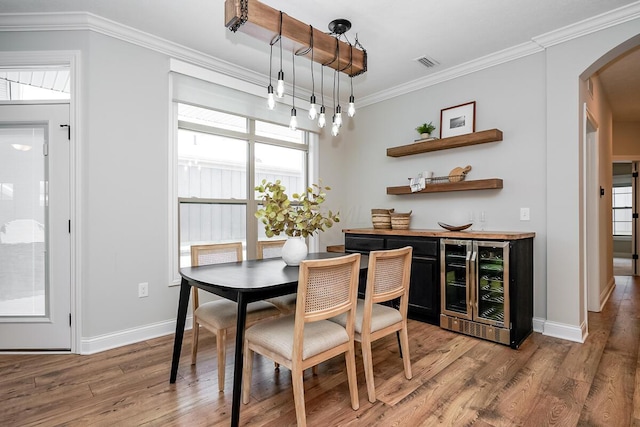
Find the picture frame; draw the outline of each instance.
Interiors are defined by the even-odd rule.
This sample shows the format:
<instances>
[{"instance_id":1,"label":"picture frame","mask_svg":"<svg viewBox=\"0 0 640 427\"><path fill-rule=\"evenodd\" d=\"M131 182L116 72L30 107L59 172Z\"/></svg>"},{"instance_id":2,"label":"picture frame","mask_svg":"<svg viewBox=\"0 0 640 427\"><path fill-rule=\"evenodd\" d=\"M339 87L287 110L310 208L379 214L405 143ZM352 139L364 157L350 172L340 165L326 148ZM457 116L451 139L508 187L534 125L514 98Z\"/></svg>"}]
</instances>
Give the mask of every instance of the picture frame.
<instances>
[{"instance_id":1,"label":"picture frame","mask_svg":"<svg viewBox=\"0 0 640 427\"><path fill-rule=\"evenodd\" d=\"M441 110L440 131L440 138L450 137L467 134L475 132L475 121L476 101L466 103L443 109Z\"/></svg>"}]
</instances>

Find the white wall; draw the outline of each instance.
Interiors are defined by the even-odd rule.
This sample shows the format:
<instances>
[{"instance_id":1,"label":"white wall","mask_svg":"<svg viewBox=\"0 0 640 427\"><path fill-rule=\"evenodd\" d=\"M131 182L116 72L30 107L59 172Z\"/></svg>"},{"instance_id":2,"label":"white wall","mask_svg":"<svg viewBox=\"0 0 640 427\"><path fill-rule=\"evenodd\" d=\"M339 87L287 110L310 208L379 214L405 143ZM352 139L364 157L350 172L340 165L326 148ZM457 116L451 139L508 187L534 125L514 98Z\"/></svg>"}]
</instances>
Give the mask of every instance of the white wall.
<instances>
[{"instance_id":1,"label":"white wall","mask_svg":"<svg viewBox=\"0 0 640 427\"><path fill-rule=\"evenodd\" d=\"M84 102L86 114L85 137L80 142L83 146L84 179L82 183L84 231L83 252L84 337L93 337L170 319L177 313L177 288L168 288L167 268L168 240L167 220L168 177L168 124L169 117L168 58L159 53L91 32L89 51L84 62L87 87ZM149 298L138 299L139 282L149 282Z\"/></svg>"}]
</instances>

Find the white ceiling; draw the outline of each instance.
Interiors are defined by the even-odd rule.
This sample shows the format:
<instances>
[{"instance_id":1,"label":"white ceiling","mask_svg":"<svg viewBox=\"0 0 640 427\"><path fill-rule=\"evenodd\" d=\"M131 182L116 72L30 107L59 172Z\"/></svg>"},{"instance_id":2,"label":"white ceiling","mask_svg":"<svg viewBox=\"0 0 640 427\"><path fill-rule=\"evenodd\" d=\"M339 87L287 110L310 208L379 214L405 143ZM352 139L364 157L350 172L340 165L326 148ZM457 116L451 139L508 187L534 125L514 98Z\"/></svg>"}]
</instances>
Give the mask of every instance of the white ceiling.
<instances>
[{"instance_id":1,"label":"white ceiling","mask_svg":"<svg viewBox=\"0 0 640 427\"><path fill-rule=\"evenodd\" d=\"M371 96L507 49L531 42L540 36L627 5L640 3L636 0L418 0L399 2L376 0L262 0L268 5L319 29L328 31L327 25L332 19L343 18L352 21L352 29L346 34L353 43L356 34L368 53L368 72L354 79L356 97ZM243 33L232 33L224 27L224 0L114 0L104 1L82 0L1 0L0 13L29 13L85 11L134 28L264 75L268 75L268 45ZM630 96L631 79L640 92L640 67L632 54L620 66L612 65L601 73L611 104L625 106L614 109L615 114L629 118L630 107L638 103L638 92L633 92L635 99ZM435 68L427 68L414 60L425 55L440 63ZM297 72L297 84L311 90L310 75ZM291 67L289 55L285 55L285 71ZM640 106L634 114L640 121Z\"/></svg>"}]
</instances>

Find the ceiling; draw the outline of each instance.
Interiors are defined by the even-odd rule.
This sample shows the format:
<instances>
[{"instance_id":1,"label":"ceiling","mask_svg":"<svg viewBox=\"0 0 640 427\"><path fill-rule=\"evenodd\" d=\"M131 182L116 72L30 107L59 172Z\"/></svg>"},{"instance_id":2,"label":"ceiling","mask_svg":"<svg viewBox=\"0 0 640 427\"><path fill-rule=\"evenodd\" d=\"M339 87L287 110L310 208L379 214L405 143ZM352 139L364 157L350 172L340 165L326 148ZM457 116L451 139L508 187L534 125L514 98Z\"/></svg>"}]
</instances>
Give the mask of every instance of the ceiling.
<instances>
[{"instance_id":1,"label":"ceiling","mask_svg":"<svg viewBox=\"0 0 640 427\"><path fill-rule=\"evenodd\" d=\"M636 0L488 0L481 1L459 0L426 0L406 2L394 2L378 0L261 0L266 4L319 29L328 31L327 25L332 19L343 18L352 21L352 29L346 34L353 43L356 34L368 53L368 72L354 79L355 97L372 96L507 49L533 42L537 37L624 6L640 3ZM81 0L1 0L0 13L28 13L85 11L176 43L262 75L269 75L269 49L265 43L240 32L232 33L224 27L224 0L115 0L103 1ZM640 105L636 106L640 91L640 54L636 51L599 73L617 119L640 120ZM311 90L311 75L297 71L296 83ZM423 55L438 62L437 66L428 69L415 60ZM290 58L285 54L284 70L290 69Z\"/></svg>"}]
</instances>

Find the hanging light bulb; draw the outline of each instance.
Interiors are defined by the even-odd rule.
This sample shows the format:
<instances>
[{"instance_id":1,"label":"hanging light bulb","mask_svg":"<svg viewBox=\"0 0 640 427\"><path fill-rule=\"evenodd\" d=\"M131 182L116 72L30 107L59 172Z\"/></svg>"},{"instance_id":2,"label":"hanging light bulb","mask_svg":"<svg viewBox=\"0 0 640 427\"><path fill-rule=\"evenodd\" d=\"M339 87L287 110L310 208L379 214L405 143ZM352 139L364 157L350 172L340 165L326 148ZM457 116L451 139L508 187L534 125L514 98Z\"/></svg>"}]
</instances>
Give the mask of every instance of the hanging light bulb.
<instances>
[{"instance_id":1,"label":"hanging light bulb","mask_svg":"<svg viewBox=\"0 0 640 427\"><path fill-rule=\"evenodd\" d=\"M310 100L310 105L309 109L308 116L310 120L315 120L315 117L316 119L318 113L316 103L316 99L315 95L311 95Z\"/></svg>"},{"instance_id":2,"label":"hanging light bulb","mask_svg":"<svg viewBox=\"0 0 640 427\"><path fill-rule=\"evenodd\" d=\"M279 33L278 40L279 38L280 58L280 70L277 77L276 96L279 98L283 98L285 89L284 84L284 74L282 64L282 26L283 12L280 12L280 20Z\"/></svg>"},{"instance_id":3,"label":"hanging light bulb","mask_svg":"<svg viewBox=\"0 0 640 427\"><path fill-rule=\"evenodd\" d=\"M285 91L284 84L284 73L281 69L278 73L278 77L276 89L276 95L279 99L284 97L284 89Z\"/></svg>"},{"instance_id":4,"label":"hanging light bulb","mask_svg":"<svg viewBox=\"0 0 640 427\"><path fill-rule=\"evenodd\" d=\"M320 112L318 120L318 127L320 128L324 128L326 124L325 106L324 103L324 79L323 75L324 65L321 65L321 103Z\"/></svg>"},{"instance_id":5,"label":"hanging light bulb","mask_svg":"<svg viewBox=\"0 0 640 427\"><path fill-rule=\"evenodd\" d=\"M334 126L341 127L342 125L342 118L340 102L340 87L339 83L340 63L339 37L339 36L336 39L336 48L337 66L336 70L334 74L334 86L335 94L334 92L335 100L337 97L337 105L335 108L335 113L333 121ZM336 87L336 79L337 81L337 90Z\"/></svg>"},{"instance_id":6,"label":"hanging light bulb","mask_svg":"<svg viewBox=\"0 0 640 427\"><path fill-rule=\"evenodd\" d=\"M350 62L351 70L350 81L351 95L350 93L348 108L347 113L349 117L353 118L356 112L355 105L355 99L353 93L353 45L350 45Z\"/></svg>"},{"instance_id":7,"label":"hanging light bulb","mask_svg":"<svg viewBox=\"0 0 640 427\"><path fill-rule=\"evenodd\" d=\"M338 105L336 108L336 113L334 117L334 123L339 127L341 127L343 122L342 117L341 111L341 107L338 103Z\"/></svg>"},{"instance_id":8,"label":"hanging light bulb","mask_svg":"<svg viewBox=\"0 0 640 427\"><path fill-rule=\"evenodd\" d=\"M290 120L289 127L292 131L297 131L297 114L295 106L295 51L292 51L292 59L293 75L292 73L293 78L292 82L293 86L292 97L292 103L291 116Z\"/></svg>"},{"instance_id":9,"label":"hanging light bulb","mask_svg":"<svg viewBox=\"0 0 640 427\"><path fill-rule=\"evenodd\" d=\"M272 60L273 44L273 40L270 44L270 50L269 73L269 84L267 88L268 93L267 100L268 109L272 111L275 107L276 103L275 104L274 92L272 84Z\"/></svg>"},{"instance_id":10,"label":"hanging light bulb","mask_svg":"<svg viewBox=\"0 0 640 427\"><path fill-rule=\"evenodd\" d=\"M318 125L320 128L324 128L326 124L326 120L325 107L323 104L320 109L320 112L318 120Z\"/></svg>"},{"instance_id":11,"label":"hanging light bulb","mask_svg":"<svg viewBox=\"0 0 640 427\"><path fill-rule=\"evenodd\" d=\"M353 93L353 77L350 77L351 93L349 99L349 101L347 113L349 117L354 117L354 116L356 112L355 103L355 99Z\"/></svg>"},{"instance_id":12,"label":"hanging light bulb","mask_svg":"<svg viewBox=\"0 0 640 427\"><path fill-rule=\"evenodd\" d=\"M275 108L276 102L275 100L273 86L270 84L267 89L268 89L268 95L267 102L269 110L273 110Z\"/></svg>"},{"instance_id":13,"label":"hanging light bulb","mask_svg":"<svg viewBox=\"0 0 640 427\"><path fill-rule=\"evenodd\" d=\"M334 115L333 120L331 131L332 136L336 137L339 133L339 126L337 125L335 116Z\"/></svg>"}]
</instances>

